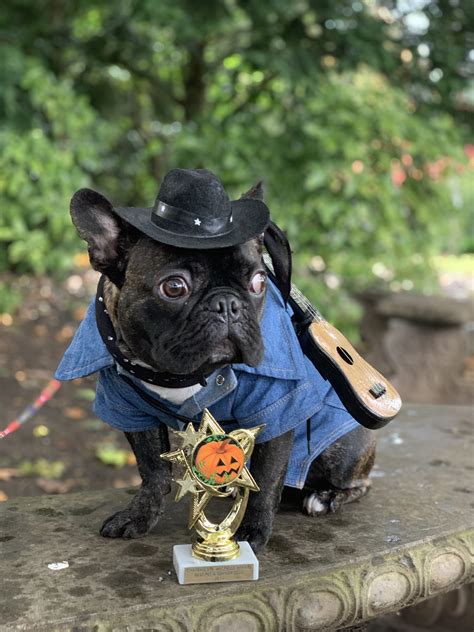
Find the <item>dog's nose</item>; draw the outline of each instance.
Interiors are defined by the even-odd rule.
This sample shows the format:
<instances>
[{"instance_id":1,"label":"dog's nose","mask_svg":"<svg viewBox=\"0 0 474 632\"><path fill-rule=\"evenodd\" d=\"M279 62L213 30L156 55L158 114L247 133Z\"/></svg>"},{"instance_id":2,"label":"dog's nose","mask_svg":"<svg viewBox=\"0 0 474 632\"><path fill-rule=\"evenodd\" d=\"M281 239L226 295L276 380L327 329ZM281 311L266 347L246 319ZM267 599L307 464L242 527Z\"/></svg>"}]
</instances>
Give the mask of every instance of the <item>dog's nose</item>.
<instances>
[{"instance_id":1,"label":"dog's nose","mask_svg":"<svg viewBox=\"0 0 474 632\"><path fill-rule=\"evenodd\" d=\"M226 295L218 295L213 298L211 302L211 309L221 315L222 318L226 320L236 320L240 317L240 313L242 305L237 296L230 294Z\"/></svg>"}]
</instances>

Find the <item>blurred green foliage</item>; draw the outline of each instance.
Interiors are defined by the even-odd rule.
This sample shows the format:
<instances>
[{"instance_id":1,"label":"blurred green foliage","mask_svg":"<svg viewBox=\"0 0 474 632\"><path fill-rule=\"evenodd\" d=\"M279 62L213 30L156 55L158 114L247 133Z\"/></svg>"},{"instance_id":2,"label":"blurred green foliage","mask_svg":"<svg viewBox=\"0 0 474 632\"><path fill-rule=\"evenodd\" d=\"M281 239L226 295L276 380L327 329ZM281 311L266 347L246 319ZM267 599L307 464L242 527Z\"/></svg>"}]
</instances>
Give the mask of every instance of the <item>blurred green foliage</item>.
<instances>
[{"instance_id":1,"label":"blurred green foliage","mask_svg":"<svg viewBox=\"0 0 474 632\"><path fill-rule=\"evenodd\" d=\"M64 472L66 465L61 461L50 461L44 458L39 458L34 461L24 460L19 464L19 471L21 475L28 476L38 476L45 479L60 479Z\"/></svg>"},{"instance_id":2,"label":"blurred green foliage","mask_svg":"<svg viewBox=\"0 0 474 632\"><path fill-rule=\"evenodd\" d=\"M365 286L426 287L430 277L428 261L432 253L454 252L467 223L465 186L467 161L461 149L467 134L468 112L472 107L465 78L469 63L468 39L473 7L452 0L383 2L351 0L208 0L200 4L189 0L77 0L73 3L63 0L4 0L0 17L0 55L5 62L0 71L0 268L23 272L58 272L71 266L73 253L80 247L66 210L72 193L83 185L97 188L117 204L151 206L163 175L172 167L206 167L216 172L235 197L261 177L266 182L267 198L274 218L288 232L295 254L297 280L327 316L339 323L354 314L348 291Z\"/></svg>"},{"instance_id":3,"label":"blurred green foliage","mask_svg":"<svg viewBox=\"0 0 474 632\"><path fill-rule=\"evenodd\" d=\"M117 446L111 443L102 443L97 446L95 450L95 455L103 464L119 468L124 467L129 462L130 458L131 452L117 447Z\"/></svg>"},{"instance_id":4,"label":"blurred green foliage","mask_svg":"<svg viewBox=\"0 0 474 632\"><path fill-rule=\"evenodd\" d=\"M22 293L11 285L12 284L7 281L0 280L0 313L5 313L10 314L16 311L16 310L20 305L22 301Z\"/></svg>"}]
</instances>

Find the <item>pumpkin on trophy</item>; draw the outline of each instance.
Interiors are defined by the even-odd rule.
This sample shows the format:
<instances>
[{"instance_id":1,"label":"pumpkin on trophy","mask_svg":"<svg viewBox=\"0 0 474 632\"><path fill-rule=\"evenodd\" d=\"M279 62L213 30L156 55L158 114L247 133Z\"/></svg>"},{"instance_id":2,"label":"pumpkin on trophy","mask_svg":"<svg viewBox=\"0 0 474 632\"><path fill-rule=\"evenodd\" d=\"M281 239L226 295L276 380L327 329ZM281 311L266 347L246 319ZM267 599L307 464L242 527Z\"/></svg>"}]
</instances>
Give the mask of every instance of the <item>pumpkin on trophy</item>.
<instances>
[{"instance_id":1,"label":"pumpkin on trophy","mask_svg":"<svg viewBox=\"0 0 474 632\"><path fill-rule=\"evenodd\" d=\"M194 451L192 459L192 468L195 475L203 482L207 485L218 487L226 485L236 479L241 473L245 463L245 455L239 443L232 437L228 435L210 435L198 444Z\"/></svg>"}]
</instances>

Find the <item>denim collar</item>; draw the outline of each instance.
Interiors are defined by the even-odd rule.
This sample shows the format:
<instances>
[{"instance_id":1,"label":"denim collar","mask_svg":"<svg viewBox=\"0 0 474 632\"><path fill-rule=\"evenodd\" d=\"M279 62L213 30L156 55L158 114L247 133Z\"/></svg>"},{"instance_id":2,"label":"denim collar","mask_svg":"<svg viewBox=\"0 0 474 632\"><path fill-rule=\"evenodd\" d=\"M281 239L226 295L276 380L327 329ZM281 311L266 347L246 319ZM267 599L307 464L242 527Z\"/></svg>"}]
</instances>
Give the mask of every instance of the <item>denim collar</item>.
<instances>
[{"instance_id":1,"label":"denim collar","mask_svg":"<svg viewBox=\"0 0 474 632\"><path fill-rule=\"evenodd\" d=\"M193 417L206 408L208 408L219 401L233 391L237 386L237 378L235 372L229 365L220 369L207 378L207 386L185 401L178 410L179 414Z\"/></svg>"}]
</instances>

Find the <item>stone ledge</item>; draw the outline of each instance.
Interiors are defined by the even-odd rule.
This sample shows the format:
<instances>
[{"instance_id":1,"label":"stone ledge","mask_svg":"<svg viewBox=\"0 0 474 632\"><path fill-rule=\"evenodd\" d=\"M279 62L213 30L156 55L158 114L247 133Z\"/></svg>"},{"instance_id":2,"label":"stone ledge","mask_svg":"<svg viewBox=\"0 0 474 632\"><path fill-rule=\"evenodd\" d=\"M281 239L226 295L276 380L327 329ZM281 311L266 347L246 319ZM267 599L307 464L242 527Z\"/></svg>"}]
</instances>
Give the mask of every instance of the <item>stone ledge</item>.
<instances>
[{"instance_id":1,"label":"stone ledge","mask_svg":"<svg viewBox=\"0 0 474 632\"><path fill-rule=\"evenodd\" d=\"M376 307L377 314L389 318L396 317L436 326L460 326L474 318L472 301L439 296L431 296L406 292L408 293L393 294L381 298Z\"/></svg>"},{"instance_id":2,"label":"stone ledge","mask_svg":"<svg viewBox=\"0 0 474 632\"><path fill-rule=\"evenodd\" d=\"M461 586L471 580L474 545L472 481L472 411L464 407L406 406L401 416L379 433L379 452L372 491L367 498L344 508L342 513L315 520L284 508L278 515L275 533L265 553L260 556L261 580L247 583L178 586L172 568L172 544L190 541L186 526L186 504L169 501L166 515L153 534L139 541L105 540L97 534L103 518L124 505L130 497L126 490L19 499L0 504L0 565L2 581L0 596L0 629L5 632L12 630L136 631L141 630L211 632L333 630L377 617ZM51 571L48 563L68 560L69 569Z\"/></svg>"}]
</instances>

